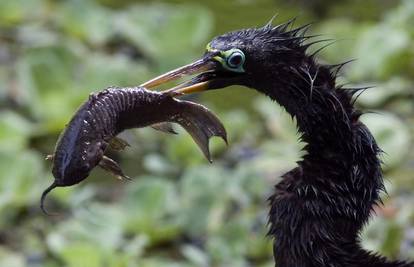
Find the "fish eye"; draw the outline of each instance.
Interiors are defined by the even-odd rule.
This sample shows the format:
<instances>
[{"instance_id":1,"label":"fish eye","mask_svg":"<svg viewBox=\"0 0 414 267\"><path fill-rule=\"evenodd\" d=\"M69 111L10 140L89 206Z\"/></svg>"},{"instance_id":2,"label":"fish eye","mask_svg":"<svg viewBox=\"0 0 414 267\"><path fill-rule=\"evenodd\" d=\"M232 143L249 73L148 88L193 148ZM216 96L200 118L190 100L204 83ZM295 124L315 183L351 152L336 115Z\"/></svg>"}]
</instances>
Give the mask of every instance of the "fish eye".
<instances>
[{"instance_id":1,"label":"fish eye","mask_svg":"<svg viewBox=\"0 0 414 267\"><path fill-rule=\"evenodd\" d=\"M243 52L239 50L236 50L230 54L227 59L227 65L231 68L237 68L243 65L245 58Z\"/></svg>"}]
</instances>

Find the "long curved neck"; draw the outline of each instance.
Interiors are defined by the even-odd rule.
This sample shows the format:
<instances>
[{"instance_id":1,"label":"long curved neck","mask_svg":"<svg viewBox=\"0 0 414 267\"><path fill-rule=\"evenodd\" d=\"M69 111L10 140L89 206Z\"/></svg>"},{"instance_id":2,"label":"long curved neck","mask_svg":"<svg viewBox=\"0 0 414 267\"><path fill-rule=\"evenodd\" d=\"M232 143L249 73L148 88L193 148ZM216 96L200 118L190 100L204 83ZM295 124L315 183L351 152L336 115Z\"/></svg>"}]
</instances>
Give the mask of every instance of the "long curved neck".
<instances>
[{"instance_id":1,"label":"long curved neck","mask_svg":"<svg viewBox=\"0 0 414 267\"><path fill-rule=\"evenodd\" d=\"M361 267L396 266L413 267L414 265L401 262L391 262L382 257L370 253L360 248L358 235L369 218L373 207L380 201L379 192L384 189L379 158L380 150L370 132L359 120L360 113L353 107L353 94L357 90L347 90L336 87L334 69L316 63L313 58L304 55L300 62L267 74L269 79L273 81L271 85L265 85L257 89L279 103L296 119L299 131L306 146L306 154L298 167L285 174L282 181L276 185L274 194L270 199L270 234L275 237L274 246L274 256L278 267L297 266L357 266Z\"/></svg>"}]
</instances>

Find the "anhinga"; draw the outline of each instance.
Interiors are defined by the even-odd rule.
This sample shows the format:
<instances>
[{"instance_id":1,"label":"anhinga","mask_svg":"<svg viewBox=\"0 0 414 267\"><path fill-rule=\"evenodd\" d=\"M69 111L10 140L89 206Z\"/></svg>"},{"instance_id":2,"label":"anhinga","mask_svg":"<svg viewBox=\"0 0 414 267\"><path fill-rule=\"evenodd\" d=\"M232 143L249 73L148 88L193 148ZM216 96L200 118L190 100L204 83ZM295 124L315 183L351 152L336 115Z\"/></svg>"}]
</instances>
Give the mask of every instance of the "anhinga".
<instances>
[{"instance_id":1,"label":"anhinga","mask_svg":"<svg viewBox=\"0 0 414 267\"><path fill-rule=\"evenodd\" d=\"M354 107L355 95L363 89L344 88L336 84L337 72L343 64L335 65L323 65L315 59L316 52L310 53L307 49L316 42L308 41L314 37L306 34L309 25L293 28L293 21L273 27L269 24L264 27L234 31L214 38L207 46L206 52L200 60L162 75L142 85L150 88L186 75L197 74L194 78L172 89L179 93L188 93L223 88L232 85L240 85L252 88L266 95L281 105L296 119L301 138L306 144L304 149L306 154L294 169L283 175L282 181L275 186L275 192L270 198L270 227L269 234L274 237L274 257L278 267L296 267L348 267L352 266L365 267L413 267L414 264L400 261L391 261L379 255L367 251L361 247L359 237L360 232L369 219L374 207L381 202L380 194L384 189L381 167L379 156L381 152L369 130L359 119L362 113Z\"/></svg>"}]
</instances>

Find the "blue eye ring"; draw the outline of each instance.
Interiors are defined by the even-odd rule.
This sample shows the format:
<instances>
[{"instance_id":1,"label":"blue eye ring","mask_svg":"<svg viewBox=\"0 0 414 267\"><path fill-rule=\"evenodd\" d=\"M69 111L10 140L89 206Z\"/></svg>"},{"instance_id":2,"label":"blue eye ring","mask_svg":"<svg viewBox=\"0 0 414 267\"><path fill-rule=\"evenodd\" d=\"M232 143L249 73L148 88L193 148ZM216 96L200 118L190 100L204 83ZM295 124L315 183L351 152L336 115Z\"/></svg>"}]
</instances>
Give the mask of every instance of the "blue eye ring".
<instances>
[{"instance_id":1,"label":"blue eye ring","mask_svg":"<svg viewBox=\"0 0 414 267\"><path fill-rule=\"evenodd\" d=\"M226 51L221 51L211 48L211 46L207 46L207 51L212 52L210 51L215 51L219 52L219 55L213 57L213 59L220 63L224 69L226 69L233 72L244 73L245 71L244 67L243 66L245 62L245 54L241 50L236 48L230 49Z\"/></svg>"},{"instance_id":2,"label":"blue eye ring","mask_svg":"<svg viewBox=\"0 0 414 267\"><path fill-rule=\"evenodd\" d=\"M222 52L220 52L220 56L217 56L213 58L220 62L225 69L235 72L244 73L245 71L243 67L245 60L245 55L240 49L235 48Z\"/></svg>"},{"instance_id":3,"label":"blue eye ring","mask_svg":"<svg viewBox=\"0 0 414 267\"><path fill-rule=\"evenodd\" d=\"M228 66L229 67L235 69L236 69L243 65L245 60L245 56L243 52L237 49L233 50L230 55L226 58L226 62Z\"/></svg>"}]
</instances>

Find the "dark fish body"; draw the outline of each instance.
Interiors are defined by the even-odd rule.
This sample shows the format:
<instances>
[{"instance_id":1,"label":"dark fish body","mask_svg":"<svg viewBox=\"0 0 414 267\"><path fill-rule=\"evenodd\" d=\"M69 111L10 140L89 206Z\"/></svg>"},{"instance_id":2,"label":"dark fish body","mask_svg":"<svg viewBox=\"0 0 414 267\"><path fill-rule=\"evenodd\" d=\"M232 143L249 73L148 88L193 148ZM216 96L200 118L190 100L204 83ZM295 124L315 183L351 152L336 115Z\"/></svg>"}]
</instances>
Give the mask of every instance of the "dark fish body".
<instances>
[{"instance_id":1,"label":"dark fish body","mask_svg":"<svg viewBox=\"0 0 414 267\"><path fill-rule=\"evenodd\" d=\"M89 97L88 101L81 105L60 136L56 146L54 154L50 157L53 161L52 172L55 178L54 182L44 193L42 197L42 208L44 197L54 188L60 186L69 186L78 183L86 178L94 167L99 164L106 170L115 168L119 168L117 172L122 173L117 163L104 156L104 152L116 135L127 129L143 127L163 122L177 122L190 133L205 155L210 160L208 145L209 138L213 136L221 136L226 142L226 133L224 127L214 114L201 105L187 101L179 100L166 93L150 91L142 87L124 88L110 87ZM106 162L102 166L102 161Z\"/></svg>"},{"instance_id":2,"label":"dark fish body","mask_svg":"<svg viewBox=\"0 0 414 267\"><path fill-rule=\"evenodd\" d=\"M147 91L142 88L127 88L123 89L109 88L96 94L91 94L89 98L77 111L61 135L57 144L54 156L52 172L55 178L58 186L69 186L79 182L88 176L90 171L99 163L111 139L119 133L128 128L139 127L147 121L151 124L156 118L161 116L157 114L152 114L147 110L153 110L156 105L163 101L161 96L157 93ZM167 111L162 114L168 118Z\"/></svg>"}]
</instances>

